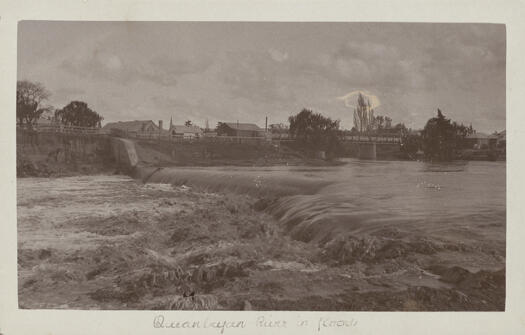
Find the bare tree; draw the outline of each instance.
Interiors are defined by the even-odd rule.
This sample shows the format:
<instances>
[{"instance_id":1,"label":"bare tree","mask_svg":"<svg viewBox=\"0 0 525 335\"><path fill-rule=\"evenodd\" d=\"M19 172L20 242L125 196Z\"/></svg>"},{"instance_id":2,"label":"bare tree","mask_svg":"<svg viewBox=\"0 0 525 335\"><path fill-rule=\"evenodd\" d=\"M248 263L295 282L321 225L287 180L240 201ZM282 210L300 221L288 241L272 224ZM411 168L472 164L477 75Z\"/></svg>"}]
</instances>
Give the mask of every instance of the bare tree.
<instances>
[{"instance_id":1,"label":"bare tree","mask_svg":"<svg viewBox=\"0 0 525 335\"><path fill-rule=\"evenodd\" d=\"M51 110L51 106L43 106L42 103L49 98L50 94L41 83L35 83L24 80L17 82L17 89L16 93L17 102L16 111L17 123L31 125L45 112Z\"/></svg>"}]
</instances>

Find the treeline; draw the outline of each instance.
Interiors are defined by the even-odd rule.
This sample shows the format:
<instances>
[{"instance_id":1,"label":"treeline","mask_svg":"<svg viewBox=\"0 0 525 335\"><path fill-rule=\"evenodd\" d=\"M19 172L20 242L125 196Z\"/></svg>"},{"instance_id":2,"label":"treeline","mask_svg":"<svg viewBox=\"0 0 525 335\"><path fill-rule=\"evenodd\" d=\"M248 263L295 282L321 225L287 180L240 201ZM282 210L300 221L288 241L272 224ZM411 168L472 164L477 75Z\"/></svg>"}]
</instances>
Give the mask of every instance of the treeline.
<instances>
[{"instance_id":1,"label":"treeline","mask_svg":"<svg viewBox=\"0 0 525 335\"><path fill-rule=\"evenodd\" d=\"M62 125L86 127L96 127L100 128L103 117L95 111L89 108L86 102L78 101L72 101L60 109L56 109L52 106L44 105L52 94L40 83L23 80L17 82L16 99L16 112L17 124L21 125L32 126L36 124L40 118L44 118Z\"/></svg>"},{"instance_id":2,"label":"treeline","mask_svg":"<svg viewBox=\"0 0 525 335\"><path fill-rule=\"evenodd\" d=\"M354 126L349 134L358 134L362 136L377 136L394 134L400 137L400 149L409 159L421 150L427 160L438 161L449 161L457 158L467 136L475 132L471 125L467 126L452 121L444 116L439 108L437 112L437 116L429 119L421 132L415 132L407 128L402 122L392 126L392 119L385 116L375 116L369 101L365 101L364 97L360 93L354 113ZM344 131L340 129L340 122L308 109L304 109L299 113L289 117L289 136L300 144L303 150L313 154L319 151L324 151L329 158L341 154L341 145L344 138ZM276 130L281 131L284 127L280 125Z\"/></svg>"},{"instance_id":3,"label":"treeline","mask_svg":"<svg viewBox=\"0 0 525 335\"><path fill-rule=\"evenodd\" d=\"M462 124L457 124L444 116L439 108L437 111L437 116L428 120L420 136L420 147L424 153L425 157L429 160L448 161L455 159L459 150L461 150L466 136L474 133L474 130L471 125L467 127ZM412 141L417 143L417 137Z\"/></svg>"}]
</instances>

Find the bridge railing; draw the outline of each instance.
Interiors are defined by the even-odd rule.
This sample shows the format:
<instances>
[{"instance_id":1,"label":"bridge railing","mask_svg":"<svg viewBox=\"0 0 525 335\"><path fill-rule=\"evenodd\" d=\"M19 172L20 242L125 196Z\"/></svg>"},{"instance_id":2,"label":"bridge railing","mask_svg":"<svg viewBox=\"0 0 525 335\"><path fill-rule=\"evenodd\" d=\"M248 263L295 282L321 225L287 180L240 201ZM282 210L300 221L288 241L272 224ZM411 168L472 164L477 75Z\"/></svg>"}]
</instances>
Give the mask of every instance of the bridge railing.
<instances>
[{"instance_id":1,"label":"bridge railing","mask_svg":"<svg viewBox=\"0 0 525 335\"><path fill-rule=\"evenodd\" d=\"M353 142L365 142L386 143L401 143L401 138L398 136L391 136L369 135L371 136L365 135L348 135L344 137L345 142L346 141Z\"/></svg>"},{"instance_id":2,"label":"bridge railing","mask_svg":"<svg viewBox=\"0 0 525 335\"><path fill-rule=\"evenodd\" d=\"M127 137L150 141L159 141L173 143L221 143L232 144L236 143L247 144L258 144L269 143L272 141L264 137L251 137L229 136L174 136L169 134L141 133L135 133L133 134L128 134Z\"/></svg>"}]
</instances>

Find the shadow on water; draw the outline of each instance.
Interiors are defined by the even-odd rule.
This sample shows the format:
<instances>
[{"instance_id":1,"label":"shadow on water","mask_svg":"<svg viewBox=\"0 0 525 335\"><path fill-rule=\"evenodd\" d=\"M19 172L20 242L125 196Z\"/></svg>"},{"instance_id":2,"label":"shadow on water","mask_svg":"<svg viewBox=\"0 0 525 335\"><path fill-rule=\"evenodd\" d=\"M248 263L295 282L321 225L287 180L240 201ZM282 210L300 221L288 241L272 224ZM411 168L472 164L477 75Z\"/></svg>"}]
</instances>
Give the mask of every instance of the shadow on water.
<instances>
[{"instance_id":1,"label":"shadow on water","mask_svg":"<svg viewBox=\"0 0 525 335\"><path fill-rule=\"evenodd\" d=\"M456 161L454 162L439 162L441 163L433 162L424 162L422 168L421 172L463 172L467 170L468 166L468 161Z\"/></svg>"}]
</instances>

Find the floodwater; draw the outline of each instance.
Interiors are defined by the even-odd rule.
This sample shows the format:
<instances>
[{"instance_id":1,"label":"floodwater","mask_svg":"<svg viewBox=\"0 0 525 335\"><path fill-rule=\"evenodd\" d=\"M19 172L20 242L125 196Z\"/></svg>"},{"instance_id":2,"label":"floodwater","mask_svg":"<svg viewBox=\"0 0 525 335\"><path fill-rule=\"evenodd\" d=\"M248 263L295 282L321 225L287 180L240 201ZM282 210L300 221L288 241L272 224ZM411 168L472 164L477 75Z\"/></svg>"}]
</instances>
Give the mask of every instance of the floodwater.
<instances>
[{"instance_id":1,"label":"floodwater","mask_svg":"<svg viewBox=\"0 0 525 335\"><path fill-rule=\"evenodd\" d=\"M254 309L311 309L323 302L326 309L351 310L503 310L505 296L506 164L502 162L466 162L446 164L432 164L420 162L347 160L344 165L329 167L305 167L289 166L267 167L143 168L140 172L145 183L123 176L86 176L62 178L22 178L17 180L20 303L27 308L172 308L170 303L153 304L149 294L166 299L180 296L179 288L190 283L197 294L217 303L211 309L236 309L248 300ZM147 274L173 271L179 266L193 273L191 278L147 286L139 291L135 288L128 294L126 283L137 277L137 269ZM243 273L242 280L218 278L217 265L225 263L230 267L250 265L232 274ZM213 285L199 279L203 270ZM421 287L440 292L414 290Z\"/></svg>"},{"instance_id":2,"label":"floodwater","mask_svg":"<svg viewBox=\"0 0 525 335\"><path fill-rule=\"evenodd\" d=\"M338 234L350 234L357 237L371 236L385 232L398 236L422 237L434 241L464 246L504 257L505 253L506 209L506 162L463 162L443 164L402 161L370 161L348 160L346 165L331 167L288 167L240 168L235 167L195 169L167 168L154 173L148 180L179 184L192 184L215 190L230 190L249 193L260 196L280 198L268 208L281 222L289 227L290 234L300 240L319 242ZM470 258L454 260L461 266L475 271L484 268L497 268L499 264Z\"/></svg>"}]
</instances>

